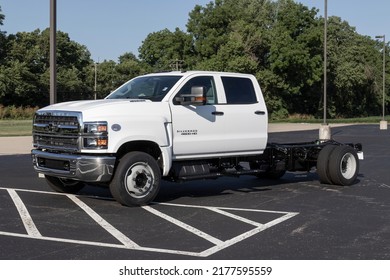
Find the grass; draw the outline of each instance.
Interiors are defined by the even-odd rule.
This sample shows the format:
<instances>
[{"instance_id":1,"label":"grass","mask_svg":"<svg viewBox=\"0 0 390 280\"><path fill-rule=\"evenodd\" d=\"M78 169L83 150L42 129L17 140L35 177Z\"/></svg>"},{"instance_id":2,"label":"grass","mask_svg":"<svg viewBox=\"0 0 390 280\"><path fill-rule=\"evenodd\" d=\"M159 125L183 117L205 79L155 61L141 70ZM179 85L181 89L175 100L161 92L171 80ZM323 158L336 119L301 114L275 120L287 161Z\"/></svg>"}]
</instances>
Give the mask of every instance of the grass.
<instances>
[{"instance_id":1,"label":"grass","mask_svg":"<svg viewBox=\"0 0 390 280\"><path fill-rule=\"evenodd\" d=\"M32 135L32 120L0 120L0 137L9 136L28 136Z\"/></svg>"}]
</instances>

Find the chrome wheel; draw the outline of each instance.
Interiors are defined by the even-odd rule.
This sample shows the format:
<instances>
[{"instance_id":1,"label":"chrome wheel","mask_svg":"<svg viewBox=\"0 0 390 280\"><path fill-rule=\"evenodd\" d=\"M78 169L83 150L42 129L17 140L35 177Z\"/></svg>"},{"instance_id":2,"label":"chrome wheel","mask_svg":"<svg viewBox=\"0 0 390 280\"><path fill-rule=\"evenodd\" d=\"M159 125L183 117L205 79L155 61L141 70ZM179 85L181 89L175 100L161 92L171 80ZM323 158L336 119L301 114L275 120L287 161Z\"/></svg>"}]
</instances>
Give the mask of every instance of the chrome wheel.
<instances>
[{"instance_id":1,"label":"chrome wheel","mask_svg":"<svg viewBox=\"0 0 390 280\"><path fill-rule=\"evenodd\" d=\"M120 203L127 206L135 206L148 204L155 198L160 189L161 173L157 160L147 153L141 152L129 152L120 159L113 178L110 184L110 190L113 197Z\"/></svg>"},{"instance_id":2,"label":"chrome wheel","mask_svg":"<svg viewBox=\"0 0 390 280\"><path fill-rule=\"evenodd\" d=\"M125 178L125 182L124 183L127 191L129 195L135 198L142 198L148 195L152 189L155 180L153 171L150 166L145 163L141 162L137 162L130 167L126 173Z\"/></svg>"},{"instance_id":3,"label":"chrome wheel","mask_svg":"<svg viewBox=\"0 0 390 280\"><path fill-rule=\"evenodd\" d=\"M345 145L339 146L334 149L330 155L328 165L330 178L332 183L336 185L348 186L353 184L358 176L359 168L359 162L358 158L357 153L352 147Z\"/></svg>"},{"instance_id":4,"label":"chrome wheel","mask_svg":"<svg viewBox=\"0 0 390 280\"><path fill-rule=\"evenodd\" d=\"M357 167L357 161L355 157L350 153L346 153L342 158L340 164L340 170L342 174L345 179L350 179L355 175Z\"/></svg>"}]
</instances>

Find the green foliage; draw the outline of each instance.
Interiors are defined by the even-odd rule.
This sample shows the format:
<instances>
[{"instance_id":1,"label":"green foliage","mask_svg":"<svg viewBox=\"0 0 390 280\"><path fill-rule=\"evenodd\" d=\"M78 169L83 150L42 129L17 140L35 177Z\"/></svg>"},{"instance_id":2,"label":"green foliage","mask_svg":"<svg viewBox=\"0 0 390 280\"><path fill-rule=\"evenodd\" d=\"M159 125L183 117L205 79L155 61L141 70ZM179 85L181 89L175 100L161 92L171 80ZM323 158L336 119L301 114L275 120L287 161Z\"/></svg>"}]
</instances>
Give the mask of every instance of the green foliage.
<instances>
[{"instance_id":1,"label":"green foliage","mask_svg":"<svg viewBox=\"0 0 390 280\"><path fill-rule=\"evenodd\" d=\"M329 19L329 72L329 76L330 106L335 108L334 112L329 113L331 117L343 117L366 116L380 113L380 91L377 85L381 85L381 60L376 47L376 42L367 37L361 36L346 22L337 17L333 17Z\"/></svg>"},{"instance_id":2,"label":"green foliage","mask_svg":"<svg viewBox=\"0 0 390 280\"><path fill-rule=\"evenodd\" d=\"M5 18L4 14L2 14L2 10L0 5L0 25L3 25L3 22Z\"/></svg>"},{"instance_id":3,"label":"green foliage","mask_svg":"<svg viewBox=\"0 0 390 280\"><path fill-rule=\"evenodd\" d=\"M204 7L197 5L189 15L190 17L187 26L188 31L194 39L194 47L198 57L203 58L212 58L217 53L221 46L228 41L230 29L230 22L236 15L234 6L228 5L222 0L216 0L215 2L211 2Z\"/></svg>"},{"instance_id":4,"label":"green foliage","mask_svg":"<svg viewBox=\"0 0 390 280\"><path fill-rule=\"evenodd\" d=\"M3 62L3 60L6 55L6 33L0 29L0 64L4 63ZM0 28L3 24L3 22L5 18L5 16L2 12L1 5L0 7Z\"/></svg>"},{"instance_id":5,"label":"green foliage","mask_svg":"<svg viewBox=\"0 0 390 280\"><path fill-rule=\"evenodd\" d=\"M147 65L146 63L142 63L138 60L134 54L130 53L125 53L125 54L119 57L119 64L116 65L115 69L117 77L114 85L117 87L127 81L131 78L144 74L148 73L148 72L152 71L152 68Z\"/></svg>"},{"instance_id":6,"label":"green foliage","mask_svg":"<svg viewBox=\"0 0 390 280\"><path fill-rule=\"evenodd\" d=\"M173 68L172 65L176 60L181 62L185 61L190 64L193 54L192 40L191 36L176 28L176 29L173 33L167 29L162 30L158 32L150 33L144 41L142 45L139 49L140 57L144 62L156 70L169 70ZM185 64L181 66L185 69Z\"/></svg>"},{"instance_id":7,"label":"green foliage","mask_svg":"<svg viewBox=\"0 0 390 280\"><path fill-rule=\"evenodd\" d=\"M36 30L32 32L21 32L7 37L7 54L4 62L0 67L0 104L6 105L31 106L43 106L48 104L49 80L49 30L42 31ZM71 40L67 34L59 31L57 37L58 51L57 63L58 69L58 100L60 101L83 98L82 93L88 91L85 85L85 77L84 68L90 64L90 55L86 48Z\"/></svg>"},{"instance_id":8,"label":"green foliage","mask_svg":"<svg viewBox=\"0 0 390 280\"><path fill-rule=\"evenodd\" d=\"M204 7L196 6L191 13L187 26L188 32L193 36L196 61L192 69L245 72L255 74L261 85L272 118L279 118L294 114L302 114L321 117L323 104L323 19L317 16L318 11L291 0L268 1L250 0L221 0L209 3ZM377 42L356 33L355 29L346 22L336 17L330 17L328 25L328 116L333 117L347 117L372 115L380 113L380 63L381 59Z\"/></svg>"},{"instance_id":9,"label":"green foliage","mask_svg":"<svg viewBox=\"0 0 390 280\"><path fill-rule=\"evenodd\" d=\"M5 43L6 55L2 58L0 54L0 104L7 106L11 105L20 106L44 106L49 104L49 43L50 39L49 28L42 32L38 29L32 32L20 32L4 37ZM86 47L71 40L68 34L58 31L57 36L57 102L73 100L94 98L95 77L94 64ZM97 97L102 98L122 83L138 75L145 73L147 69L151 69L148 65L140 62L133 54L128 53L121 56L118 64L113 61L105 61L97 65Z\"/></svg>"}]
</instances>

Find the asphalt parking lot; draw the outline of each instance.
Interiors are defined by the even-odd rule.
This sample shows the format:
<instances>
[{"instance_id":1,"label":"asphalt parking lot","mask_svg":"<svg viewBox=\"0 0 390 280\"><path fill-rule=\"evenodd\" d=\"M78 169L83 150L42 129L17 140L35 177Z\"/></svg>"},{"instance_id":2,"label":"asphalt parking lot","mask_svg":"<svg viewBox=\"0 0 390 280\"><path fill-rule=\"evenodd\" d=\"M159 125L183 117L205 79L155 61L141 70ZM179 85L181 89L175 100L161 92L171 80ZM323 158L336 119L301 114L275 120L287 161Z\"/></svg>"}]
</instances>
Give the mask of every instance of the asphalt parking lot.
<instances>
[{"instance_id":1,"label":"asphalt parking lot","mask_svg":"<svg viewBox=\"0 0 390 280\"><path fill-rule=\"evenodd\" d=\"M262 180L248 176L176 184L164 182L161 192L153 205L131 208L121 206L112 199L107 189L87 186L77 195L54 194L42 179L38 178L32 168L29 155L0 155L0 259L156 259L272 259L276 260L345 259L390 259L390 154L390 131L379 131L379 125L356 125L332 128L333 139L342 142L362 142L365 159L360 162L360 172L356 184L346 187L321 185L315 172L305 173L288 173L279 181ZM270 142L290 142L314 140L318 137L318 130L270 133Z\"/></svg>"}]
</instances>

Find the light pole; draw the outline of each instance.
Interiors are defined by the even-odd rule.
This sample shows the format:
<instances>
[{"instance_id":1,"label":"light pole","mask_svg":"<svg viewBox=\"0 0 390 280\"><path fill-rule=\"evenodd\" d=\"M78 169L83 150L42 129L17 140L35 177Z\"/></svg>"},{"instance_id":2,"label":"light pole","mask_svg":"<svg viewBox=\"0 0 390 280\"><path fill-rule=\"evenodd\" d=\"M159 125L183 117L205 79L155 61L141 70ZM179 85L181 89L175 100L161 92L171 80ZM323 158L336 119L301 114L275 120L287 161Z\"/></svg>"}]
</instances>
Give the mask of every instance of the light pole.
<instances>
[{"instance_id":1,"label":"light pole","mask_svg":"<svg viewBox=\"0 0 390 280\"><path fill-rule=\"evenodd\" d=\"M323 114L323 124L326 125L327 123L327 0L325 0L324 9L324 58L323 71L324 81L323 96L324 100L323 105L324 103Z\"/></svg>"},{"instance_id":2,"label":"light pole","mask_svg":"<svg viewBox=\"0 0 390 280\"><path fill-rule=\"evenodd\" d=\"M99 64L95 62L94 65L94 98L96 101L97 97L97 64Z\"/></svg>"},{"instance_id":3,"label":"light pole","mask_svg":"<svg viewBox=\"0 0 390 280\"><path fill-rule=\"evenodd\" d=\"M56 62L56 28L57 30L56 23L56 0L50 0L50 99L50 104L53 104L57 102L57 83Z\"/></svg>"},{"instance_id":4,"label":"light pole","mask_svg":"<svg viewBox=\"0 0 390 280\"><path fill-rule=\"evenodd\" d=\"M380 129L382 130L386 130L387 128L387 122L385 119L385 63L386 55L385 57L386 52L386 48L385 35L382 35L374 37L378 39L383 39L383 65L382 80L383 78L382 87L382 119L380 123Z\"/></svg>"},{"instance_id":5,"label":"light pole","mask_svg":"<svg viewBox=\"0 0 390 280\"><path fill-rule=\"evenodd\" d=\"M327 17L328 19L327 12L327 0L324 0L324 51L323 74L324 78L323 91L323 122L320 127L319 132L319 139L322 140L330 140L331 138L331 131L330 127L327 122Z\"/></svg>"}]
</instances>

